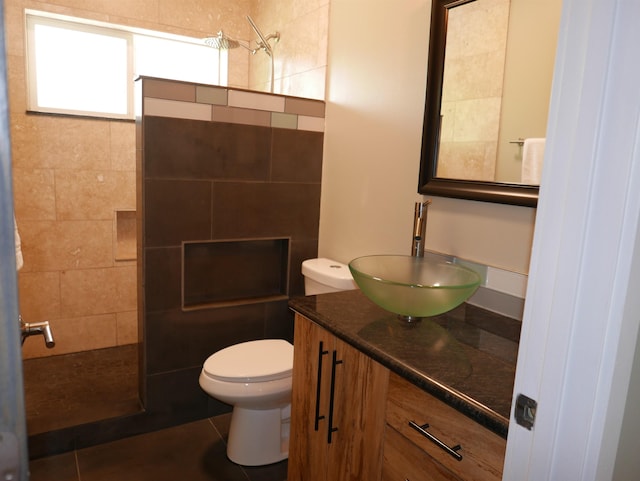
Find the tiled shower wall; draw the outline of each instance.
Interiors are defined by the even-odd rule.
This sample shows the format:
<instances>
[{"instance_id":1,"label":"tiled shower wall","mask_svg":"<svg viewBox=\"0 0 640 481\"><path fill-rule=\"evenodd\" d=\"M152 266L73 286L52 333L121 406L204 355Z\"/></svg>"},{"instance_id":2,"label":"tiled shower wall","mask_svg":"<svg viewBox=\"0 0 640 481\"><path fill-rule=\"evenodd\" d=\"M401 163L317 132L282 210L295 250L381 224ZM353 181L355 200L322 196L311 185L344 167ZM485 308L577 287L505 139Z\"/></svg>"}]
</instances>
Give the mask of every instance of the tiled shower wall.
<instances>
[{"instance_id":1,"label":"tiled shower wall","mask_svg":"<svg viewBox=\"0 0 640 481\"><path fill-rule=\"evenodd\" d=\"M242 39L253 38L245 14L251 14L263 30L281 30L282 40L276 48L278 76L277 92L323 99L326 61L326 29L328 2L309 2L305 0L285 0L265 3L252 0L193 0L186 2L159 0L132 1L128 0L86 0L79 2L72 0L4 0L4 28L8 67L15 212L21 235L25 264L19 275L20 309L26 321L50 320L57 343L54 349L46 349L40 338L31 338L24 344L24 357L38 357L131 343L137 340L135 260L116 260L118 249L116 225L117 210L124 219L135 209L135 128L133 122L67 116L39 115L27 112L24 8L200 38L223 29L229 34ZM229 84L245 89L252 77L251 89L269 88L259 77L267 72L257 63L264 60L240 48L229 52Z\"/></svg>"},{"instance_id":2,"label":"tiled shower wall","mask_svg":"<svg viewBox=\"0 0 640 481\"><path fill-rule=\"evenodd\" d=\"M267 2L257 0L252 16L265 35L278 31L281 35L281 41L277 43L271 42L274 52L274 92L284 94L317 99L324 99L327 56L328 20L330 0L279 0L275 2ZM270 62L269 57L262 54L251 56L248 89L269 92ZM256 37L251 32L248 38Z\"/></svg>"},{"instance_id":3,"label":"tiled shower wall","mask_svg":"<svg viewBox=\"0 0 640 481\"><path fill-rule=\"evenodd\" d=\"M198 377L204 360L217 350L238 342L269 337L293 339L292 317L285 299L185 311L182 307L182 242L227 240L246 241L269 238L288 239L289 261L289 295L304 294L301 261L317 256L324 120L324 102L147 78L141 80L143 115L139 123L138 203L140 288L139 303L143 348L143 396L147 410L177 416L198 417L228 409L205 395L198 386ZM245 274L231 268L224 272L212 272L212 277L234 279Z\"/></svg>"}]
</instances>

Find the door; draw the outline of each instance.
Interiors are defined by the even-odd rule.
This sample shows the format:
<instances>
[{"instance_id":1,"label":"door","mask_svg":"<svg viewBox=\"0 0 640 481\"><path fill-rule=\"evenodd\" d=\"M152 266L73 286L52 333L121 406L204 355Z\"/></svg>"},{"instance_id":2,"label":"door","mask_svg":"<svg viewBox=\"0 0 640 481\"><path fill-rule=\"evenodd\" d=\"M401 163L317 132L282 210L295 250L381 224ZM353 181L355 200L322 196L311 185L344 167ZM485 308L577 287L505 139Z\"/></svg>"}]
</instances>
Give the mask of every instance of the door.
<instances>
[{"instance_id":1,"label":"door","mask_svg":"<svg viewBox=\"0 0 640 481\"><path fill-rule=\"evenodd\" d=\"M564 0L542 179L513 400L520 392L538 401L533 430L528 430L511 420L503 479L523 481L552 480L611 480L616 463L632 464L636 473L640 471L638 455L619 456L618 446L640 322L640 97L640 64L631 45L640 45L640 29L636 28L640 12L640 2L621 0ZM628 412L638 412L633 406L626 406Z\"/></svg>"},{"instance_id":2,"label":"door","mask_svg":"<svg viewBox=\"0 0 640 481\"><path fill-rule=\"evenodd\" d=\"M22 365L18 313L17 283L15 257L15 243L13 217L12 179L11 170L5 47L3 30L0 36L0 258L0 448L0 472L9 480L28 481L28 463L26 426L22 377ZM0 23L4 24L4 2L0 0Z\"/></svg>"}]
</instances>

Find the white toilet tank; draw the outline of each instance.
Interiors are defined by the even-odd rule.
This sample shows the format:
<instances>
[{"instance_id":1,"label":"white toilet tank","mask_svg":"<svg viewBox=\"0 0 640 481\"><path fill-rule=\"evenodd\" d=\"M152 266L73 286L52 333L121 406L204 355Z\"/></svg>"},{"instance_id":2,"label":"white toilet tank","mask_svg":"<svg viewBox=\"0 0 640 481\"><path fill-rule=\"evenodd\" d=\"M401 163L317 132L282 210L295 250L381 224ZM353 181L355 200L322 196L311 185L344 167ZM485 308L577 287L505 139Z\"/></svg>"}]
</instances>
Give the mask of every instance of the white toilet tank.
<instances>
[{"instance_id":1,"label":"white toilet tank","mask_svg":"<svg viewBox=\"0 0 640 481\"><path fill-rule=\"evenodd\" d=\"M349 270L348 265L326 258L306 259L302 264L302 271L305 281L305 294L310 295L358 289Z\"/></svg>"}]
</instances>

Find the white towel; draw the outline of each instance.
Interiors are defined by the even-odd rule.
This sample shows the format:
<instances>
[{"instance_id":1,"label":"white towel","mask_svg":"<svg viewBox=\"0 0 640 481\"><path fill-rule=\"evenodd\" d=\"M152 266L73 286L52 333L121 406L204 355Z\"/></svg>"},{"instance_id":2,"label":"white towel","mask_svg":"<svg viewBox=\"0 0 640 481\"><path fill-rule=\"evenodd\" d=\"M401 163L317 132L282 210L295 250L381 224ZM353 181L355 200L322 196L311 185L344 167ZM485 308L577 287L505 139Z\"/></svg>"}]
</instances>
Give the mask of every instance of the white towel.
<instances>
[{"instance_id":1,"label":"white towel","mask_svg":"<svg viewBox=\"0 0 640 481\"><path fill-rule=\"evenodd\" d=\"M23 257L21 247L21 241L17 226L17 224L14 215L14 221L15 243L16 266L16 270L20 270L23 266Z\"/></svg>"},{"instance_id":2,"label":"white towel","mask_svg":"<svg viewBox=\"0 0 640 481\"><path fill-rule=\"evenodd\" d=\"M545 146L545 138L527 138L524 140L521 178L521 183L528 185L539 185L540 183Z\"/></svg>"}]
</instances>

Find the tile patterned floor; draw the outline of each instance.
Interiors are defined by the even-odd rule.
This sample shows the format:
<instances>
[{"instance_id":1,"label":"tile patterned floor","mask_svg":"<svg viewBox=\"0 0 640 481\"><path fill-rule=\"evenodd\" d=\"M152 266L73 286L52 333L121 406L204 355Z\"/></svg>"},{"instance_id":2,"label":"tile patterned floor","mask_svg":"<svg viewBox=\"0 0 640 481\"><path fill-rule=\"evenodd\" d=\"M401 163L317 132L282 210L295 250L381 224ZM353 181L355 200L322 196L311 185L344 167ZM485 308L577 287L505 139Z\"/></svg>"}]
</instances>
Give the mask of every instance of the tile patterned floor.
<instances>
[{"instance_id":1,"label":"tile patterned floor","mask_svg":"<svg viewBox=\"0 0 640 481\"><path fill-rule=\"evenodd\" d=\"M226 441L228 434L230 414L215 417L44 458L30 461L31 481L286 481L287 461L263 467L241 467L229 461L226 455ZM137 389L137 345L113 348L24 361L25 385L25 400L29 435L58 430L66 427L136 412L140 410Z\"/></svg>"},{"instance_id":2,"label":"tile patterned floor","mask_svg":"<svg viewBox=\"0 0 640 481\"><path fill-rule=\"evenodd\" d=\"M228 414L162 430L58 455L34 460L30 462L31 481L212 481L286 481L287 461L261 467L240 467L227 459L225 442L230 418Z\"/></svg>"}]
</instances>

